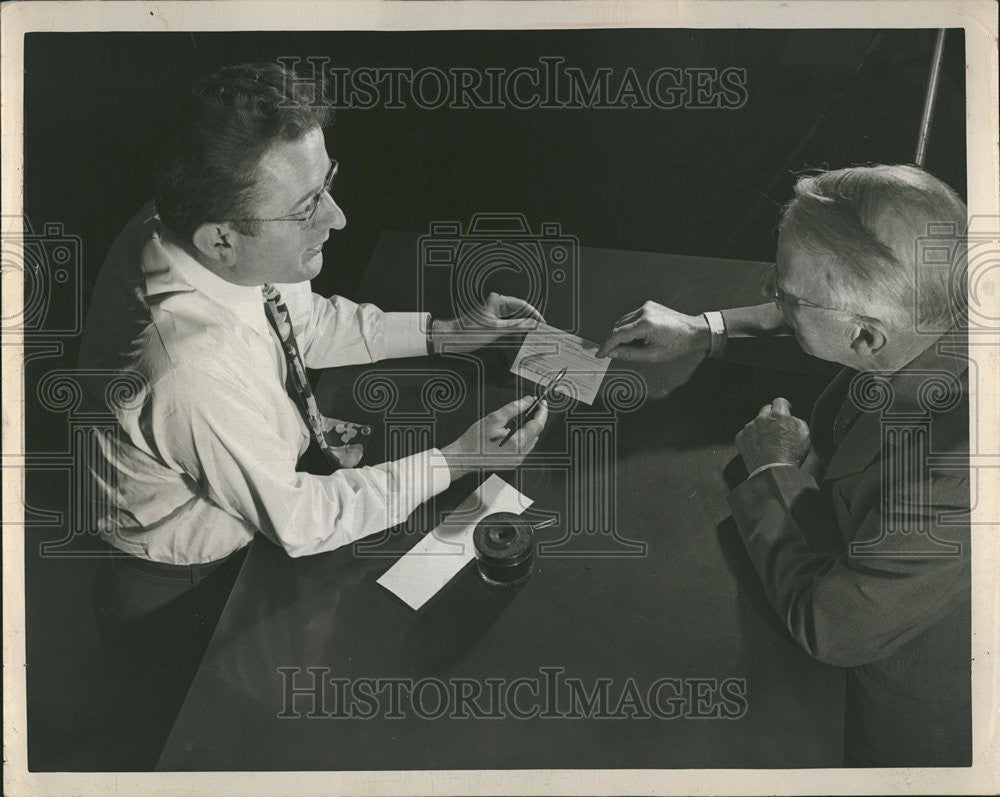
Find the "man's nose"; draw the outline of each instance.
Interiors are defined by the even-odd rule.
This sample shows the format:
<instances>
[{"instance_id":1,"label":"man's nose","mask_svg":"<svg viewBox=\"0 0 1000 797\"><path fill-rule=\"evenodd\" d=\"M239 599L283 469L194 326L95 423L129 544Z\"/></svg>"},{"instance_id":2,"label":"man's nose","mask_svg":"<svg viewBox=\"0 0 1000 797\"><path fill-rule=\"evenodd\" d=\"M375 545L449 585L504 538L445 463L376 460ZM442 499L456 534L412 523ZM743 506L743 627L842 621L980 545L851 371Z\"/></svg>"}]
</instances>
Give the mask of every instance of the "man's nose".
<instances>
[{"instance_id":1,"label":"man's nose","mask_svg":"<svg viewBox=\"0 0 1000 797\"><path fill-rule=\"evenodd\" d=\"M320 212L321 216L320 223L325 227L337 230L343 229L346 225L346 216L329 192L326 192L321 202Z\"/></svg>"}]
</instances>

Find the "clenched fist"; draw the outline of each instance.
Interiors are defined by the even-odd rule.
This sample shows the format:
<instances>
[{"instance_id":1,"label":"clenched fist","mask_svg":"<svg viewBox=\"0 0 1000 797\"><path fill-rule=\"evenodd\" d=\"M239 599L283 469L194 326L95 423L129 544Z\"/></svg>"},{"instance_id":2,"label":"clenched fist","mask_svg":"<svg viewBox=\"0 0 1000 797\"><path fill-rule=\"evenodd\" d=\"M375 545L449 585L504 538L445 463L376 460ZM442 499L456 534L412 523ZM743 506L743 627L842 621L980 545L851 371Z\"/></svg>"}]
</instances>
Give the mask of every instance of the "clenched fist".
<instances>
[{"instance_id":1,"label":"clenched fist","mask_svg":"<svg viewBox=\"0 0 1000 797\"><path fill-rule=\"evenodd\" d=\"M811 446L809 430L806 422L791 415L791 407L787 400L779 397L762 408L757 417L745 426L736 436L735 443L749 472L768 464L783 463L799 466L805 461Z\"/></svg>"}]
</instances>

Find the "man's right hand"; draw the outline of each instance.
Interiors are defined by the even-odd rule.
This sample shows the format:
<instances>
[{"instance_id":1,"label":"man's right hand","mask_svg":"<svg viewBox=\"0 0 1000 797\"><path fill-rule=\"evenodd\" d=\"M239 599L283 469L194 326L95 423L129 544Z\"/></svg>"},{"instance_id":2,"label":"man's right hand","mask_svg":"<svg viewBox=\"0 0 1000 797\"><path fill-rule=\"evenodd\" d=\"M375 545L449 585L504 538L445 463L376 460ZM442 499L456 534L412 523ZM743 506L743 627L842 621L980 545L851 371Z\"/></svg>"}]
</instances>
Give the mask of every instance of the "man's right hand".
<instances>
[{"instance_id":1,"label":"man's right hand","mask_svg":"<svg viewBox=\"0 0 1000 797\"><path fill-rule=\"evenodd\" d=\"M599 348L596 357L611 357L631 361L664 361L699 352L707 353L711 347L711 332L704 316L689 316L648 300L643 306L624 315L615 325L610 336Z\"/></svg>"},{"instance_id":2,"label":"man's right hand","mask_svg":"<svg viewBox=\"0 0 1000 797\"><path fill-rule=\"evenodd\" d=\"M476 469L493 470L505 470L515 468L534 447L547 419L547 402L543 400L530 420L521 427L503 446L499 445L509 431L506 424L531 406L535 398L529 395L509 403L476 422L455 442L441 449L450 469L452 481Z\"/></svg>"}]
</instances>

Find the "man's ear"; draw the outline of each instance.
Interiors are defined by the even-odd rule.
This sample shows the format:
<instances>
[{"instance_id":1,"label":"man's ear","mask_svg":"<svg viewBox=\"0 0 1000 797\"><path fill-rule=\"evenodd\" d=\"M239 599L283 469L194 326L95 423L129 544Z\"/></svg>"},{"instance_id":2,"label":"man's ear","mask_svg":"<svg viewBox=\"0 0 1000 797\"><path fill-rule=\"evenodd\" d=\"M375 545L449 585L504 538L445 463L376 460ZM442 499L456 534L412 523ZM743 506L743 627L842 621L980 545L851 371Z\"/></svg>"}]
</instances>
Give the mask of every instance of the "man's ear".
<instances>
[{"instance_id":1,"label":"man's ear","mask_svg":"<svg viewBox=\"0 0 1000 797\"><path fill-rule=\"evenodd\" d=\"M225 223L207 222L197 228L192 237L192 242L199 255L213 265L222 268L230 268L236 261L236 242L239 236Z\"/></svg>"},{"instance_id":2,"label":"man's ear","mask_svg":"<svg viewBox=\"0 0 1000 797\"><path fill-rule=\"evenodd\" d=\"M863 357L876 356L882 351L887 342L887 330L885 326L879 319L870 317L857 317L851 329L851 347L857 356Z\"/></svg>"}]
</instances>

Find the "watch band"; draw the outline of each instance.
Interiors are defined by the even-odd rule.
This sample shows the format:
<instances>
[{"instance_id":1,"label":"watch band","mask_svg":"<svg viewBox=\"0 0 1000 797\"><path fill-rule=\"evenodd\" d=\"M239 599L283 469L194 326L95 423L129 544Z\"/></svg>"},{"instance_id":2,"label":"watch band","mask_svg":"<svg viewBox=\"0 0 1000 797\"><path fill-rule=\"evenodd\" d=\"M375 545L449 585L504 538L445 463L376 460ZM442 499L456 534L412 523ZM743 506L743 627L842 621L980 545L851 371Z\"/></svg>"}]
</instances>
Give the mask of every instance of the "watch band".
<instances>
[{"instance_id":1,"label":"watch band","mask_svg":"<svg viewBox=\"0 0 1000 797\"><path fill-rule=\"evenodd\" d=\"M426 340L427 354L430 356L435 355L433 339L433 328L435 319L432 315L428 314L426 324Z\"/></svg>"},{"instance_id":2,"label":"watch band","mask_svg":"<svg viewBox=\"0 0 1000 797\"><path fill-rule=\"evenodd\" d=\"M708 357L713 358L721 357L725 349L727 338L727 333L723 316L721 312L717 311L708 311L702 314L708 325L710 333L710 348L707 354Z\"/></svg>"}]
</instances>

